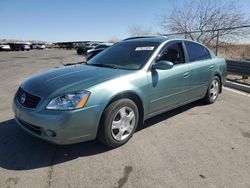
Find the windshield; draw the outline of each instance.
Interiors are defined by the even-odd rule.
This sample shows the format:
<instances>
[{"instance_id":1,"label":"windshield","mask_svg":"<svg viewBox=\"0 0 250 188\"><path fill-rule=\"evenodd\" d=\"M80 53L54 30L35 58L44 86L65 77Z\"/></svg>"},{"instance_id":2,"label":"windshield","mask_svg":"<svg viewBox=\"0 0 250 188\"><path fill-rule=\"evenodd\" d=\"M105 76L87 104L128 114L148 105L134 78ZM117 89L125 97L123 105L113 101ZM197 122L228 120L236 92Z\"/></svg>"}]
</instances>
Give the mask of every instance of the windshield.
<instances>
[{"instance_id":1,"label":"windshield","mask_svg":"<svg viewBox=\"0 0 250 188\"><path fill-rule=\"evenodd\" d=\"M155 42L149 41L151 42L139 41L125 41L117 44L108 48L97 55L87 62L88 65L116 68L134 70L138 70L142 68L151 56L160 43L159 42Z\"/></svg>"}]
</instances>

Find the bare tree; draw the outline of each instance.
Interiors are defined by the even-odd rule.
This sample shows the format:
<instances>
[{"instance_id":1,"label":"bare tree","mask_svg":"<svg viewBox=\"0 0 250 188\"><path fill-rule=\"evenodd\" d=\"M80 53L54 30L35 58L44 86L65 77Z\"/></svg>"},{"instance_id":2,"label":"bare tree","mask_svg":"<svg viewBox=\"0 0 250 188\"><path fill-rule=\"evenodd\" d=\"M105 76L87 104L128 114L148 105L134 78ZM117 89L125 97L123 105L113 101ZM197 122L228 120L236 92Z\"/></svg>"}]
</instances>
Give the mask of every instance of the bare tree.
<instances>
[{"instance_id":1,"label":"bare tree","mask_svg":"<svg viewBox=\"0 0 250 188\"><path fill-rule=\"evenodd\" d=\"M136 36L140 36L151 35L154 33L152 31L149 27L148 29L142 28L142 27L138 25L133 25L135 26L131 26L129 29L129 32L132 37Z\"/></svg>"},{"instance_id":2,"label":"bare tree","mask_svg":"<svg viewBox=\"0 0 250 188\"><path fill-rule=\"evenodd\" d=\"M114 36L115 37L111 37L111 38L107 40L107 42L112 43L116 43L120 41L120 39L118 39L118 38Z\"/></svg>"},{"instance_id":3,"label":"bare tree","mask_svg":"<svg viewBox=\"0 0 250 188\"><path fill-rule=\"evenodd\" d=\"M171 32L185 33L185 37L189 38L196 41L201 42L207 45L215 44L214 43L218 35L221 39L230 38L230 39L234 36L238 36L244 34L246 30L238 30L232 29L222 30L217 33L216 29L236 27L247 24L249 23L249 19L242 13L241 8L236 1L230 0L226 1L216 0L194 0L187 3L184 7L180 8L175 7L173 11L168 15L162 15L160 23L161 27L166 31ZM196 33L191 33L191 31L200 31ZM203 32L207 30L212 30L209 32Z\"/></svg>"}]
</instances>

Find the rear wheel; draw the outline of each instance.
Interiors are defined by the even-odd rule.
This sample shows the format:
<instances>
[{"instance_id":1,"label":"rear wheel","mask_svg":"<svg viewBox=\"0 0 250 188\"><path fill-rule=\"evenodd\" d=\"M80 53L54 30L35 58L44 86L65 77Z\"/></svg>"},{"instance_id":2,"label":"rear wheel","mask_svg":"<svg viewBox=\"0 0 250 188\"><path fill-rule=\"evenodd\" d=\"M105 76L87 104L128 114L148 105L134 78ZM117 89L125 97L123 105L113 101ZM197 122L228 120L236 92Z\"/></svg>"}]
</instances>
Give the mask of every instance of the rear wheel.
<instances>
[{"instance_id":1,"label":"rear wheel","mask_svg":"<svg viewBox=\"0 0 250 188\"><path fill-rule=\"evenodd\" d=\"M217 99L219 95L220 91L220 80L218 76L214 76L209 85L206 96L205 95L204 101L209 104L210 104L214 103Z\"/></svg>"},{"instance_id":2,"label":"rear wheel","mask_svg":"<svg viewBox=\"0 0 250 188\"><path fill-rule=\"evenodd\" d=\"M107 146L113 148L118 147L126 143L133 135L135 131L138 124L139 116L139 114L138 109L136 105L132 100L128 99L122 99L115 101L108 106L105 110L103 114L98 132L98 139Z\"/></svg>"}]
</instances>

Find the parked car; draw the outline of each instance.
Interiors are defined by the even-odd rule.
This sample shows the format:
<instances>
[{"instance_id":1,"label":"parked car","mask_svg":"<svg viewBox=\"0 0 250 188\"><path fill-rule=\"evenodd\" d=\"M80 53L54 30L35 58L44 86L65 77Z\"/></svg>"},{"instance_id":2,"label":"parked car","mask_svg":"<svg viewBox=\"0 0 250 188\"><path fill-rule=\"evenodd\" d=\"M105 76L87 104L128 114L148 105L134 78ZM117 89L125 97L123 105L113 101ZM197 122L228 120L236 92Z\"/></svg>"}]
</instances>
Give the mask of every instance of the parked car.
<instances>
[{"instance_id":1,"label":"parked car","mask_svg":"<svg viewBox=\"0 0 250 188\"><path fill-rule=\"evenodd\" d=\"M20 51L21 49L21 44L15 43L9 43L9 45L12 51Z\"/></svg>"},{"instance_id":2,"label":"parked car","mask_svg":"<svg viewBox=\"0 0 250 188\"><path fill-rule=\"evenodd\" d=\"M86 45L85 52L85 56L87 52L88 51L95 48L95 47L99 45L99 43L89 43Z\"/></svg>"},{"instance_id":3,"label":"parked car","mask_svg":"<svg viewBox=\"0 0 250 188\"><path fill-rule=\"evenodd\" d=\"M11 49L9 45L7 44L0 44L0 51L10 51Z\"/></svg>"},{"instance_id":4,"label":"parked car","mask_svg":"<svg viewBox=\"0 0 250 188\"><path fill-rule=\"evenodd\" d=\"M88 50L86 54L86 59L89 60L102 51L107 48L113 45L113 43L103 43L98 45L92 49Z\"/></svg>"},{"instance_id":5,"label":"parked car","mask_svg":"<svg viewBox=\"0 0 250 188\"><path fill-rule=\"evenodd\" d=\"M83 43L79 45L77 49L77 54L79 55L83 55L85 52L86 45L87 44Z\"/></svg>"},{"instance_id":6,"label":"parked car","mask_svg":"<svg viewBox=\"0 0 250 188\"><path fill-rule=\"evenodd\" d=\"M142 124L146 119L194 101L202 99L209 104L214 103L222 91L222 85L226 80L227 69L225 59L217 57L206 47L198 43L187 40L168 40L163 37L149 37L147 38L134 38L117 43L94 57L85 64L69 66L57 69L37 75L21 84L13 100L13 109L17 123L30 134L56 144L68 144L90 140L97 138L106 145L113 148L126 143L133 135L138 125Z\"/></svg>"},{"instance_id":7,"label":"parked car","mask_svg":"<svg viewBox=\"0 0 250 188\"><path fill-rule=\"evenodd\" d=\"M30 44L20 44L21 48L22 51L26 51L24 50L29 51L31 49L30 46Z\"/></svg>"},{"instance_id":8,"label":"parked car","mask_svg":"<svg viewBox=\"0 0 250 188\"><path fill-rule=\"evenodd\" d=\"M27 50L28 52L30 49L30 43L9 43L9 45L12 51L21 51L19 50L23 51Z\"/></svg>"},{"instance_id":9,"label":"parked car","mask_svg":"<svg viewBox=\"0 0 250 188\"><path fill-rule=\"evenodd\" d=\"M40 43L36 44L33 43L31 46L31 49L41 49L41 50L46 48L45 44L38 44Z\"/></svg>"},{"instance_id":10,"label":"parked car","mask_svg":"<svg viewBox=\"0 0 250 188\"><path fill-rule=\"evenodd\" d=\"M86 54L88 50L92 49L98 45L100 43L96 43L90 42L88 43L84 43L80 45L77 49L77 54L80 55L86 55Z\"/></svg>"}]
</instances>

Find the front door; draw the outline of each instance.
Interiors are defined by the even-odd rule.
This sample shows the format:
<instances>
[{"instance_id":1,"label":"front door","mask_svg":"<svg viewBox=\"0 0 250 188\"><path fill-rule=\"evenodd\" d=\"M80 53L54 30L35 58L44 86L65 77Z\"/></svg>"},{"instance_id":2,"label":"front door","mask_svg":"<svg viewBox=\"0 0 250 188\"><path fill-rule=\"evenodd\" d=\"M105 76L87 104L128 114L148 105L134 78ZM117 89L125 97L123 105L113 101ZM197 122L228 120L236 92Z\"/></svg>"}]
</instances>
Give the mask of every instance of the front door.
<instances>
[{"instance_id":1,"label":"front door","mask_svg":"<svg viewBox=\"0 0 250 188\"><path fill-rule=\"evenodd\" d=\"M183 103L187 100L187 96L189 88L189 69L187 64L185 58L182 41L169 44L168 43L159 55L156 61L163 60L169 61L173 63L174 67L168 70L159 70L151 69L148 73L150 97L149 106L149 110L150 116L161 112L179 105Z\"/></svg>"}]
</instances>

